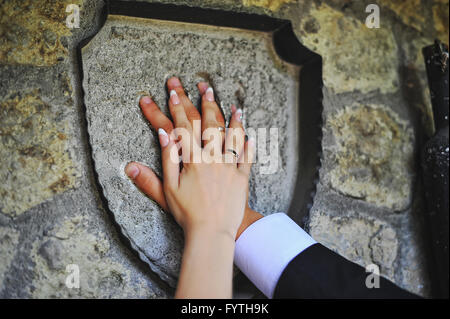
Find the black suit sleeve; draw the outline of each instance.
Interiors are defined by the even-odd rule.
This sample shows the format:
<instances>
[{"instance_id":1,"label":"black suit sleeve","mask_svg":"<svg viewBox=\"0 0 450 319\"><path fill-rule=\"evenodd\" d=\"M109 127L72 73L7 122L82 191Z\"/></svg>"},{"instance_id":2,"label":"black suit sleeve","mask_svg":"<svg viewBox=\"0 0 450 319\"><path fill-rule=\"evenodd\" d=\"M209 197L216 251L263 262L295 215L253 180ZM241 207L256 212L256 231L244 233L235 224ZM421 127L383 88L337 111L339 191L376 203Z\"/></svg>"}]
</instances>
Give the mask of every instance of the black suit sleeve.
<instances>
[{"instance_id":1,"label":"black suit sleeve","mask_svg":"<svg viewBox=\"0 0 450 319\"><path fill-rule=\"evenodd\" d=\"M274 294L274 298L314 298L326 299L347 298L363 299L368 298L378 299L382 298L389 299L401 299L418 298L418 296L412 294L398 287L380 275L380 287L370 289L366 287L366 279L369 274L364 268L350 261L319 244L314 244L299 254L290 262L281 275L276 287Z\"/></svg>"}]
</instances>

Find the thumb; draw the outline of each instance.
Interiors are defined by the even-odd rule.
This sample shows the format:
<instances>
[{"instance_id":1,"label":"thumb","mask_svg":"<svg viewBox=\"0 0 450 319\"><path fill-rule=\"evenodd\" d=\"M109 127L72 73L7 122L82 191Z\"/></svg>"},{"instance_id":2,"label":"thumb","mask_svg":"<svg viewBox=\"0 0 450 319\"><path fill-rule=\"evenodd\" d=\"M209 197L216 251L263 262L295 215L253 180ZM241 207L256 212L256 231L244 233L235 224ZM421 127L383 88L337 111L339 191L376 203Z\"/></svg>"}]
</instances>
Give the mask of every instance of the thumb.
<instances>
[{"instance_id":1,"label":"thumb","mask_svg":"<svg viewBox=\"0 0 450 319\"><path fill-rule=\"evenodd\" d=\"M168 206L166 201L162 183L158 176L154 172L153 170L141 164L134 162L130 162L125 168L125 172L127 175L141 191L153 200L159 205L167 212L169 212Z\"/></svg>"}]
</instances>

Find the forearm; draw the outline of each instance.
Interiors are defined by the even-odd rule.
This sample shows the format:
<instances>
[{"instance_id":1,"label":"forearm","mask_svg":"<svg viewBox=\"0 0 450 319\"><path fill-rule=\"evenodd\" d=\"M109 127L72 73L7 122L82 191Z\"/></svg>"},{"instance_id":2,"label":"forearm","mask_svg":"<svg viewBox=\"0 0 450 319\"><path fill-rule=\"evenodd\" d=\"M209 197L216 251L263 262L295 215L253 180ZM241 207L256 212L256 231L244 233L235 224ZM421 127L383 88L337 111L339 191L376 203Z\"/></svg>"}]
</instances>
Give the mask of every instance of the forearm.
<instances>
[{"instance_id":1,"label":"forearm","mask_svg":"<svg viewBox=\"0 0 450 319\"><path fill-rule=\"evenodd\" d=\"M251 225L244 231L236 242L235 257L235 264L267 297L272 298L276 286L280 276L286 267L292 259L304 250L316 243L313 239L285 214L281 213L276 213L258 220Z\"/></svg>"},{"instance_id":2,"label":"forearm","mask_svg":"<svg viewBox=\"0 0 450 319\"><path fill-rule=\"evenodd\" d=\"M185 243L179 280L175 297L178 298L231 298L232 294L232 279L233 263L235 243L233 238L229 235L225 233L213 232L209 229L186 232Z\"/></svg>"}]
</instances>

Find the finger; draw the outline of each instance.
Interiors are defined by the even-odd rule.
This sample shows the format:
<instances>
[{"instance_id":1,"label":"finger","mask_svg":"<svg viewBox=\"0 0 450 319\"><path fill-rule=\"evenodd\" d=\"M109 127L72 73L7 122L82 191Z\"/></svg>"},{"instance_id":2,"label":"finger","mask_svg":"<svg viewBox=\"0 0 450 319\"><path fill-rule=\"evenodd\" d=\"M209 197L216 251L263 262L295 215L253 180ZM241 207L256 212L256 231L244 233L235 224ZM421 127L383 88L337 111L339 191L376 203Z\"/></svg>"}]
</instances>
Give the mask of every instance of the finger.
<instances>
[{"instance_id":1,"label":"finger","mask_svg":"<svg viewBox=\"0 0 450 319\"><path fill-rule=\"evenodd\" d=\"M200 95L202 95L203 96L208 88L209 88L209 84L206 82L199 82L197 85L197 87L199 91Z\"/></svg>"},{"instance_id":2,"label":"finger","mask_svg":"<svg viewBox=\"0 0 450 319\"><path fill-rule=\"evenodd\" d=\"M256 148L255 147L255 140L251 136L248 141L245 143L244 150L238 162L238 169L244 174L248 177L250 176L251 168L254 161Z\"/></svg>"},{"instance_id":3,"label":"finger","mask_svg":"<svg viewBox=\"0 0 450 319\"><path fill-rule=\"evenodd\" d=\"M197 85L199 91L201 96L203 97L203 96L206 92L208 88L210 88L209 84L206 82L199 82ZM217 105L216 114L216 120L220 123L225 123L223 113L215 101L216 107ZM212 95L214 98L214 94ZM212 92L214 93L214 91Z\"/></svg>"},{"instance_id":4,"label":"finger","mask_svg":"<svg viewBox=\"0 0 450 319\"><path fill-rule=\"evenodd\" d=\"M244 145L245 141L245 133L242 124L242 110L238 109L232 115L225 139L224 153L226 157L225 159L227 163L228 162L237 163L239 157L243 150Z\"/></svg>"},{"instance_id":5,"label":"finger","mask_svg":"<svg viewBox=\"0 0 450 319\"><path fill-rule=\"evenodd\" d=\"M169 101L169 110L171 114L174 124L175 128L181 127L185 128L190 131L191 130L191 126L186 114L180 98L175 90L170 90L172 91L169 91L170 96Z\"/></svg>"},{"instance_id":6,"label":"finger","mask_svg":"<svg viewBox=\"0 0 450 319\"><path fill-rule=\"evenodd\" d=\"M209 136L204 136L204 132L208 129L215 129L219 130L221 138L218 142L219 146L219 149L222 149L223 141L225 134L225 122L219 107L215 101L213 89L209 87L202 96L202 133L203 145L206 146L212 140L207 137ZM203 91L202 90L199 84L199 91Z\"/></svg>"},{"instance_id":7,"label":"finger","mask_svg":"<svg viewBox=\"0 0 450 319\"><path fill-rule=\"evenodd\" d=\"M153 170L141 164L135 162L131 162L126 166L125 171L127 175L141 191L153 200L166 211L169 212L168 206L166 201L162 182L154 172Z\"/></svg>"},{"instance_id":8,"label":"finger","mask_svg":"<svg viewBox=\"0 0 450 319\"><path fill-rule=\"evenodd\" d=\"M174 91L176 92L183 107L187 118L190 123L193 130L194 135L197 142L200 146L201 128L198 122L197 125L194 125L195 121L201 121L201 117L199 112L186 94L184 89L180 81L177 77L172 77L167 81L167 85L169 92Z\"/></svg>"},{"instance_id":9,"label":"finger","mask_svg":"<svg viewBox=\"0 0 450 319\"><path fill-rule=\"evenodd\" d=\"M140 100L140 106L145 118L149 121L153 128L157 131L161 128L170 134L173 129L173 124L171 120L165 115L162 112L155 102L148 96L143 96Z\"/></svg>"},{"instance_id":10,"label":"finger","mask_svg":"<svg viewBox=\"0 0 450 319\"><path fill-rule=\"evenodd\" d=\"M179 162L178 151L175 144L173 136L173 124L161 111L154 101L149 97L143 97L140 101L140 105L145 117L148 119L153 127L158 130L158 136L162 150L162 155L163 177L165 182L174 187L178 185L179 171ZM177 154L171 156L171 152ZM168 134L173 137L170 139Z\"/></svg>"},{"instance_id":11,"label":"finger","mask_svg":"<svg viewBox=\"0 0 450 319\"><path fill-rule=\"evenodd\" d=\"M172 190L177 189L179 184L180 164L179 151L177 146L175 142L176 141L174 133L168 135L163 129L159 129L158 133L161 149L162 149L161 154L162 161L163 177L164 187L167 187Z\"/></svg>"},{"instance_id":12,"label":"finger","mask_svg":"<svg viewBox=\"0 0 450 319\"><path fill-rule=\"evenodd\" d=\"M174 132L176 140L182 140L178 142L181 148L183 157L183 162L186 163L190 162L191 156L191 152L192 128L190 123L185 113L184 107L182 106L181 101L176 91L170 91L169 108L174 122L175 128Z\"/></svg>"}]
</instances>

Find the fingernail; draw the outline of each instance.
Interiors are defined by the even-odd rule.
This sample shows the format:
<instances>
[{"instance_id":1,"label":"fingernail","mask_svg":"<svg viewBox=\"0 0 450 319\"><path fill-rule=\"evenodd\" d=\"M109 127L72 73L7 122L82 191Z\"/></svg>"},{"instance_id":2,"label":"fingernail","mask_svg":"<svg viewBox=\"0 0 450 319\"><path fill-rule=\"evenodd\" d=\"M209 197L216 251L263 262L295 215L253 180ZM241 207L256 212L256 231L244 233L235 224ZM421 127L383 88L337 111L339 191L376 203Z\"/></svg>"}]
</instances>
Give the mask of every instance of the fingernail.
<instances>
[{"instance_id":1,"label":"fingernail","mask_svg":"<svg viewBox=\"0 0 450 319\"><path fill-rule=\"evenodd\" d=\"M128 164L125 169L125 172L129 178L133 179L133 180L139 175L140 171L137 165L136 165L132 163L130 164Z\"/></svg>"},{"instance_id":2,"label":"fingernail","mask_svg":"<svg viewBox=\"0 0 450 319\"><path fill-rule=\"evenodd\" d=\"M233 115L236 111L236 107L233 103L231 106L231 111Z\"/></svg>"},{"instance_id":3,"label":"fingernail","mask_svg":"<svg viewBox=\"0 0 450 319\"><path fill-rule=\"evenodd\" d=\"M249 147L254 148L255 146L255 139L252 137L250 137L248 141L248 143Z\"/></svg>"},{"instance_id":4,"label":"fingernail","mask_svg":"<svg viewBox=\"0 0 450 319\"><path fill-rule=\"evenodd\" d=\"M171 85L174 85L172 86L177 87L181 86L181 82L180 81L177 77L173 77L172 79L171 77Z\"/></svg>"},{"instance_id":5,"label":"fingernail","mask_svg":"<svg viewBox=\"0 0 450 319\"><path fill-rule=\"evenodd\" d=\"M141 97L141 102L145 104L148 104L152 103L152 99L148 96L145 96Z\"/></svg>"},{"instance_id":6,"label":"fingernail","mask_svg":"<svg viewBox=\"0 0 450 319\"><path fill-rule=\"evenodd\" d=\"M237 109L235 113L235 119L240 122L242 121L242 113L243 113L242 109Z\"/></svg>"},{"instance_id":7,"label":"fingernail","mask_svg":"<svg viewBox=\"0 0 450 319\"><path fill-rule=\"evenodd\" d=\"M176 105L180 104L180 100L178 96L176 91L175 90L171 90L170 93L170 99L173 104Z\"/></svg>"},{"instance_id":8,"label":"fingernail","mask_svg":"<svg viewBox=\"0 0 450 319\"><path fill-rule=\"evenodd\" d=\"M169 142L169 138L168 135L164 129L160 128L158 130L159 140L162 148L167 146Z\"/></svg>"},{"instance_id":9,"label":"fingernail","mask_svg":"<svg viewBox=\"0 0 450 319\"><path fill-rule=\"evenodd\" d=\"M210 86L206 91L205 96L208 101L213 102L214 102L214 92L212 88Z\"/></svg>"},{"instance_id":10,"label":"fingernail","mask_svg":"<svg viewBox=\"0 0 450 319\"><path fill-rule=\"evenodd\" d=\"M199 82L198 85L199 90L200 89L205 87L209 87L208 83L206 82Z\"/></svg>"}]
</instances>

